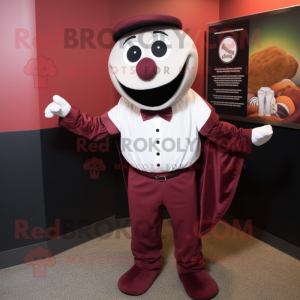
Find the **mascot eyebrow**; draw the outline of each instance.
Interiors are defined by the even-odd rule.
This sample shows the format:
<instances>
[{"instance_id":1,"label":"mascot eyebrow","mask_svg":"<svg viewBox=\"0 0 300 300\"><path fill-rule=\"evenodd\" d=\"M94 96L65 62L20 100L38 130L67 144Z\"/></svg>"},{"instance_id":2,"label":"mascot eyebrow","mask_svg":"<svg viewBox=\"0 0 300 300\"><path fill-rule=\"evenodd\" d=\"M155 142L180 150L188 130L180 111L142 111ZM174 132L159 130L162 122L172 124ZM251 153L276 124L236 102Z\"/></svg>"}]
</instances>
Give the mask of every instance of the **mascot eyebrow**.
<instances>
[{"instance_id":1,"label":"mascot eyebrow","mask_svg":"<svg viewBox=\"0 0 300 300\"><path fill-rule=\"evenodd\" d=\"M131 39L136 38L136 36L131 36L127 38L123 44L124 45L127 41ZM153 34L157 33L161 33L166 35L167 36L169 35L162 31L153 31Z\"/></svg>"}]
</instances>

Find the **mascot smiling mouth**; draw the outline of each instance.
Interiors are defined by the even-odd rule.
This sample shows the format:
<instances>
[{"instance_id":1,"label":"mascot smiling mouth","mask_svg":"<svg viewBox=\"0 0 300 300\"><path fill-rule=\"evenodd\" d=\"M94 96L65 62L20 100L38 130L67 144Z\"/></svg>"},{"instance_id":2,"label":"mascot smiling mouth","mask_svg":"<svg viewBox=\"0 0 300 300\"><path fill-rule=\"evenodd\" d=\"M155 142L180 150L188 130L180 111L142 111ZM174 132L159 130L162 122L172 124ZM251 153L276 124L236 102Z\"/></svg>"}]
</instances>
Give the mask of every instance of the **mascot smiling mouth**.
<instances>
[{"instance_id":1,"label":"mascot smiling mouth","mask_svg":"<svg viewBox=\"0 0 300 300\"><path fill-rule=\"evenodd\" d=\"M119 82L124 91L134 100L139 103L146 106L150 107L154 107L162 105L168 101L177 91L184 76L186 67L186 62L183 67L181 72L177 76L177 77L170 82L162 86L156 88L143 90L137 90L129 88L125 86Z\"/></svg>"}]
</instances>

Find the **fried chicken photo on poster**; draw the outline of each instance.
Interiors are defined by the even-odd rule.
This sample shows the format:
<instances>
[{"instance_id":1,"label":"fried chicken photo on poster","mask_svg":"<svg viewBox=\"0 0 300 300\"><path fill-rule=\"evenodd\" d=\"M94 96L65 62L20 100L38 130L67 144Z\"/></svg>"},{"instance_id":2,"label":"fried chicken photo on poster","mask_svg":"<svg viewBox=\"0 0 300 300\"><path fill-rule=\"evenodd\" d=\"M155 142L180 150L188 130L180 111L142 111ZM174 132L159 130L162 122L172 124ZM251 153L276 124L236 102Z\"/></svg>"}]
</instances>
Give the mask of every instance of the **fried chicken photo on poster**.
<instances>
[{"instance_id":1,"label":"fried chicken photo on poster","mask_svg":"<svg viewBox=\"0 0 300 300\"><path fill-rule=\"evenodd\" d=\"M248 83L247 106L247 117L264 119L281 122L300 124L300 87L299 58L300 45L297 31L295 27L295 22L300 24L298 12L290 12L282 14L274 15L250 20L250 37L259 30L260 33L249 50L249 66Z\"/></svg>"}]
</instances>

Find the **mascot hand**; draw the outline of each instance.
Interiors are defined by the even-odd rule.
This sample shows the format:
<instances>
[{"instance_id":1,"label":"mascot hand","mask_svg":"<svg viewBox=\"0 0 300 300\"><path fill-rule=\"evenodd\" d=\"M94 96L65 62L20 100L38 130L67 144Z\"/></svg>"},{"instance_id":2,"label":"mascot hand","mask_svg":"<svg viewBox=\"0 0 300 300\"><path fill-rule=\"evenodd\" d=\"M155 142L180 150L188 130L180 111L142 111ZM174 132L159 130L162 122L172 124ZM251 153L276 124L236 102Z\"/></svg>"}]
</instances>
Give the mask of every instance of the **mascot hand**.
<instances>
[{"instance_id":1,"label":"mascot hand","mask_svg":"<svg viewBox=\"0 0 300 300\"><path fill-rule=\"evenodd\" d=\"M252 143L257 146L263 145L265 143L272 137L273 133L272 126L270 125L266 125L264 126L258 127L253 129L252 131L252 135L251 140L252 138Z\"/></svg>"},{"instance_id":2,"label":"mascot hand","mask_svg":"<svg viewBox=\"0 0 300 300\"><path fill-rule=\"evenodd\" d=\"M45 110L45 117L47 118L51 118L55 115L57 115L61 117L65 117L70 111L71 109L71 105L63 98L57 95L54 95L53 97L53 101L55 102L50 103Z\"/></svg>"}]
</instances>

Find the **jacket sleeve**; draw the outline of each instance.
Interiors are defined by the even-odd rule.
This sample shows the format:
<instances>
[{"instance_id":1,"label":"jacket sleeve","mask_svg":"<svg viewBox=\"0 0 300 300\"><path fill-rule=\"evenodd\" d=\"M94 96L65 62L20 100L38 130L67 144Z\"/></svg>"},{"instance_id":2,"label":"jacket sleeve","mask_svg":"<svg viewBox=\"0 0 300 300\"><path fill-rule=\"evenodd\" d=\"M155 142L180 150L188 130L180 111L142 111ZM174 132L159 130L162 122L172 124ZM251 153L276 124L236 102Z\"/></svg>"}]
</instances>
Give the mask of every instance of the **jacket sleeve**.
<instances>
[{"instance_id":1,"label":"jacket sleeve","mask_svg":"<svg viewBox=\"0 0 300 300\"><path fill-rule=\"evenodd\" d=\"M252 134L252 129L244 129L242 128L238 129L237 127L230 123L218 120L219 119L215 117L211 117L215 119L209 119L204 125L199 132L201 134L206 137L211 141L217 144L220 148L234 152L239 152L249 154L251 154L252 150L252 142L251 138Z\"/></svg>"},{"instance_id":2,"label":"jacket sleeve","mask_svg":"<svg viewBox=\"0 0 300 300\"><path fill-rule=\"evenodd\" d=\"M59 117L59 125L74 133L84 137L90 140L97 141L102 139L109 135L114 135L120 133L118 129L109 117L107 112L100 116L94 117L85 114L81 112L76 107L72 107L68 115L63 118Z\"/></svg>"}]
</instances>

